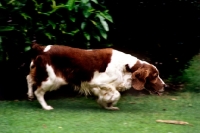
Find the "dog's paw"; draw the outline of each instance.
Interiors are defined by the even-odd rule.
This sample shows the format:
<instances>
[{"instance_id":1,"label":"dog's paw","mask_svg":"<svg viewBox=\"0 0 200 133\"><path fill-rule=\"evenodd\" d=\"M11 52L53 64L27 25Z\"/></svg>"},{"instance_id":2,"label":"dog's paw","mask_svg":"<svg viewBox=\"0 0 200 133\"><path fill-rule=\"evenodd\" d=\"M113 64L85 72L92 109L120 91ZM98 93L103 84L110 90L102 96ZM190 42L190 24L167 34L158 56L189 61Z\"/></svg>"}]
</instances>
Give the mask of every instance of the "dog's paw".
<instances>
[{"instance_id":1,"label":"dog's paw","mask_svg":"<svg viewBox=\"0 0 200 133\"><path fill-rule=\"evenodd\" d=\"M32 96L28 96L28 100L31 101L35 98L34 97L32 94Z\"/></svg>"},{"instance_id":2,"label":"dog's paw","mask_svg":"<svg viewBox=\"0 0 200 133\"><path fill-rule=\"evenodd\" d=\"M105 109L110 110L121 110L117 107L110 106L112 107L105 107Z\"/></svg>"},{"instance_id":3,"label":"dog's paw","mask_svg":"<svg viewBox=\"0 0 200 133\"><path fill-rule=\"evenodd\" d=\"M55 109L51 106L47 106L42 108L45 110L50 110Z\"/></svg>"}]
</instances>

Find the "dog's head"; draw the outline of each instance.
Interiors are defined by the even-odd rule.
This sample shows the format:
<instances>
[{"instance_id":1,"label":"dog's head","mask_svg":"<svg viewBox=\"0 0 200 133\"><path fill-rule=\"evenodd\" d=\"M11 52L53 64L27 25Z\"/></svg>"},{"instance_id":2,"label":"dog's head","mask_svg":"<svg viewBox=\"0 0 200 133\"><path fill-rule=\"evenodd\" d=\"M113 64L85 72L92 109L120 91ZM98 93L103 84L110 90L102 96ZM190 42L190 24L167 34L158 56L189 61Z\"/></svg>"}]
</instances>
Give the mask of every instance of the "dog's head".
<instances>
[{"instance_id":1,"label":"dog's head","mask_svg":"<svg viewBox=\"0 0 200 133\"><path fill-rule=\"evenodd\" d=\"M137 67L127 68L128 69L132 72L132 87L137 90L141 90L145 88L150 89L154 89L155 92L159 93L163 92L166 85L162 79L160 78L158 69L155 66L144 61L140 61L137 65ZM137 70L132 70L135 69Z\"/></svg>"}]
</instances>

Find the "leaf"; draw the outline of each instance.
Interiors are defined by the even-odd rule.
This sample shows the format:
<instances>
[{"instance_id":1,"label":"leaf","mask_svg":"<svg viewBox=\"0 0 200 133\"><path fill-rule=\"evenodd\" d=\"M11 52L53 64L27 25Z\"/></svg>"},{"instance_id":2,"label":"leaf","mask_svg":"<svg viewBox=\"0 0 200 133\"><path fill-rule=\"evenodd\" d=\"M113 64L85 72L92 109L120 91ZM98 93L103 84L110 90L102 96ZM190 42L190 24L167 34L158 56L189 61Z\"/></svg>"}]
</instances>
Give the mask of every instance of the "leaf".
<instances>
[{"instance_id":1,"label":"leaf","mask_svg":"<svg viewBox=\"0 0 200 133\"><path fill-rule=\"evenodd\" d=\"M28 38L24 39L26 40L25 43L30 44L31 42Z\"/></svg>"},{"instance_id":2,"label":"leaf","mask_svg":"<svg viewBox=\"0 0 200 133\"><path fill-rule=\"evenodd\" d=\"M83 14L85 18L88 18L89 17L91 13L87 10L83 10Z\"/></svg>"},{"instance_id":3,"label":"leaf","mask_svg":"<svg viewBox=\"0 0 200 133\"><path fill-rule=\"evenodd\" d=\"M112 47L114 45L112 44L106 44L106 47ZM131 103L134 104L136 103Z\"/></svg>"},{"instance_id":4,"label":"leaf","mask_svg":"<svg viewBox=\"0 0 200 133\"><path fill-rule=\"evenodd\" d=\"M0 9L6 9L6 7L2 6L1 1L0 3Z\"/></svg>"},{"instance_id":5,"label":"leaf","mask_svg":"<svg viewBox=\"0 0 200 133\"><path fill-rule=\"evenodd\" d=\"M68 33L66 33L73 36L81 30L77 29Z\"/></svg>"},{"instance_id":6,"label":"leaf","mask_svg":"<svg viewBox=\"0 0 200 133\"><path fill-rule=\"evenodd\" d=\"M101 20L101 23L105 30L108 31L109 31L109 28L107 22L105 20Z\"/></svg>"},{"instance_id":7,"label":"leaf","mask_svg":"<svg viewBox=\"0 0 200 133\"><path fill-rule=\"evenodd\" d=\"M92 9L93 10L90 3L89 3L83 6L83 14L85 18L88 18L91 14Z\"/></svg>"},{"instance_id":8,"label":"leaf","mask_svg":"<svg viewBox=\"0 0 200 133\"><path fill-rule=\"evenodd\" d=\"M65 20L62 20L59 22L64 23L65 23Z\"/></svg>"},{"instance_id":9,"label":"leaf","mask_svg":"<svg viewBox=\"0 0 200 133\"><path fill-rule=\"evenodd\" d=\"M90 20L96 27L97 23L95 22L96 21Z\"/></svg>"},{"instance_id":10,"label":"leaf","mask_svg":"<svg viewBox=\"0 0 200 133\"><path fill-rule=\"evenodd\" d=\"M51 14L57 11L58 9L59 8L54 8L54 9L46 13L47 14Z\"/></svg>"},{"instance_id":11,"label":"leaf","mask_svg":"<svg viewBox=\"0 0 200 133\"><path fill-rule=\"evenodd\" d=\"M43 30L45 28L42 26L37 28L40 30Z\"/></svg>"},{"instance_id":12,"label":"leaf","mask_svg":"<svg viewBox=\"0 0 200 133\"><path fill-rule=\"evenodd\" d=\"M89 49L91 45L89 42L89 40L86 44L87 49Z\"/></svg>"},{"instance_id":13,"label":"leaf","mask_svg":"<svg viewBox=\"0 0 200 133\"><path fill-rule=\"evenodd\" d=\"M51 40L53 36L51 36L53 35L47 32L44 34Z\"/></svg>"},{"instance_id":14,"label":"leaf","mask_svg":"<svg viewBox=\"0 0 200 133\"><path fill-rule=\"evenodd\" d=\"M156 120L156 122L166 123L169 124L177 124L181 125L190 124L187 122L183 121L169 120Z\"/></svg>"},{"instance_id":15,"label":"leaf","mask_svg":"<svg viewBox=\"0 0 200 133\"><path fill-rule=\"evenodd\" d=\"M67 25L65 24L60 24L59 26L59 30L64 31L62 30L66 31Z\"/></svg>"},{"instance_id":16,"label":"leaf","mask_svg":"<svg viewBox=\"0 0 200 133\"><path fill-rule=\"evenodd\" d=\"M85 4L89 2L89 0L81 0L81 2Z\"/></svg>"},{"instance_id":17,"label":"leaf","mask_svg":"<svg viewBox=\"0 0 200 133\"><path fill-rule=\"evenodd\" d=\"M105 10L104 12L100 12L101 17L102 16L107 20L113 23L113 20L110 14L108 14Z\"/></svg>"},{"instance_id":18,"label":"leaf","mask_svg":"<svg viewBox=\"0 0 200 133\"><path fill-rule=\"evenodd\" d=\"M49 13L45 13L41 12L40 14L42 14L47 16L51 15Z\"/></svg>"},{"instance_id":19,"label":"leaf","mask_svg":"<svg viewBox=\"0 0 200 133\"><path fill-rule=\"evenodd\" d=\"M24 49L25 52L30 50L32 48L30 46L26 46Z\"/></svg>"},{"instance_id":20,"label":"leaf","mask_svg":"<svg viewBox=\"0 0 200 133\"><path fill-rule=\"evenodd\" d=\"M28 18L31 19L31 17L25 13L21 13L21 17L22 15L26 21Z\"/></svg>"},{"instance_id":21,"label":"leaf","mask_svg":"<svg viewBox=\"0 0 200 133\"><path fill-rule=\"evenodd\" d=\"M99 29L101 36L105 39L107 39L107 34L105 30L101 29L100 31Z\"/></svg>"},{"instance_id":22,"label":"leaf","mask_svg":"<svg viewBox=\"0 0 200 133\"><path fill-rule=\"evenodd\" d=\"M98 1L96 0L90 0L93 2L97 4L98 4Z\"/></svg>"},{"instance_id":23,"label":"leaf","mask_svg":"<svg viewBox=\"0 0 200 133\"><path fill-rule=\"evenodd\" d=\"M77 0L68 0L67 5L68 5L68 9L70 12L73 8L74 10L75 1Z\"/></svg>"},{"instance_id":24,"label":"leaf","mask_svg":"<svg viewBox=\"0 0 200 133\"><path fill-rule=\"evenodd\" d=\"M107 35L106 31L102 28L100 24L97 24L96 27L98 28L101 35L104 39L107 39Z\"/></svg>"},{"instance_id":25,"label":"leaf","mask_svg":"<svg viewBox=\"0 0 200 133\"><path fill-rule=\"evenodd\" d=\"M99 15L97 15L100 20L101 23L105 30L105 31L109 31L109 28L107 23L102 16L98 14Z\"/></svg>"},{"instance_id":26,"label":"leaf","mask_svg":"<svg viewBox=\"0 0 200 133\"><path fill-rule=\"evenodd\" d=\"M64 34L66 34L66 32L64 31L61 32Z\"/></svg>"},{"instance_id":27,"label":"leaf","mask_svg":"<svg viewBox=\"0 0 200 133\"><path fill-rule=\"evenodd\" d=\"M36 12L39 8L40 11L43 5L43 3L38 4L36 0L31 0L34 2L35 6L35 7Z\"/></svg>"},{"instance_id":28,"label":"leaf","mask_svg":"<svg viewBox=\"0 0 200 133\"><path fill-rule=\"evenodd\" d=\"M48 22L52 27L54 30L56 27L56 25L53 21L49 20L48 21Z\"/></svg>"},{"instance_id":29,"label":"leaf","mask_svg":"<svg viewBox=\"0 0 200 133\"><path fill-rule=\"evenodd\" d=\"M76 20L76 18L72 15L69 16L69 17L72 22L75 22Z\"/></svg>"},{"instance_id":30,"label":"leaf","mask_svg":"<svg viewBox=\"0 0 200 133\"><path fill-rule=\"evenodd\" d=\"M0 26L0 32L10 31L14 30L14 26Z\"/></svg>"},{"instance_id":31,"label":"leaf","mask_svg":"<svg viewBox=\"0 0 200 133\"><path fill-rule=\"evenodd\" d=\"M84 32L84 35L87 40L90 40L90 34L89 34L86 32Z\"/></svg>"},{"instance_id":32,"label":"leaf","mask_svg":"<svg viewBox=\"0 0 200 133\"><path fill-rule=\"evenodd\" d=\"M96 40L100 42L101 38L100 40L100 36L96 35L94 35L92 36L96 39L98 39Z\"/></svg>"},{"instance_id":33,"label":"leaf","mask_svg":"<svg viewBox=\"0 0 200 133\"><path fill-rule=\"evenodd\" d=\"M84 30L86 25L86 22L82 22L81 25L81 29Z\"/></svg>"},{"instance_id":34,"label":"leaf","mask_svg":"<svg viewBox=\"0 0 200 133\"><path fill-rule=\"evenodd\" d=\"M79 6L80 5L75 5L74 10L75 8L75 12L78 12Z\"/></svg>"},{"instance_id":35,"label":"leaf","mask_svg":"<svg viewBox=\"0 0 200 133\"><path fill-rule=\"evenodd\" d=\"M6 4L10 4L14 2L16 0L11 0Z\"/></svg>"},{"instance_id":36,"label":"leaf","mask_svg":"<svg viewBox=\"0 0 200 133\"><path fill-rule=\"evenodd\" d=\"M56 1L54 0L52 0L52 8L56 8Z\"/></svg>"}]
</instances>

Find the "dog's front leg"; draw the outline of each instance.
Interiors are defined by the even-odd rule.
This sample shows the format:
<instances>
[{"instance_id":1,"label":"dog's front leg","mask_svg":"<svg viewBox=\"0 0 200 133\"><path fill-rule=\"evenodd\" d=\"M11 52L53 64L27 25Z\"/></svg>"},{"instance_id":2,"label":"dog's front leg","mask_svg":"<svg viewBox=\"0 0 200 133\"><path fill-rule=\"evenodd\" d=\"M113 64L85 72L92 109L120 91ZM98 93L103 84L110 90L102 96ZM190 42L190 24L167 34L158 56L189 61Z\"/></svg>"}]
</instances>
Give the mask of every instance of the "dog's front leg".
<instances>
[{"instance_id":1,"label":"dog's front leg","mask_svg":"<svg viewBox=\"0 0 200 133\"><path fill-rule=\"evenodd\" d=\"M41 105L43 109L47 110L51 110L54 108L48 105L47 104L44 98L45 90L41 89L43 88L39 88L34 92L36 96L38 101Z\"/></svg>"},{"instance_id":2,"label":"dog's front leg","mask_svg":"<svg viewBox=\"0 0 200 133\"><path fill-rule=\"evenodd\" d=\"M28 99L31 100L34 98L33 89L33 81L31 75L27 75L26 80L27 78L28 89L27 96L28 94Z\"/></svg>"}]
</instances>

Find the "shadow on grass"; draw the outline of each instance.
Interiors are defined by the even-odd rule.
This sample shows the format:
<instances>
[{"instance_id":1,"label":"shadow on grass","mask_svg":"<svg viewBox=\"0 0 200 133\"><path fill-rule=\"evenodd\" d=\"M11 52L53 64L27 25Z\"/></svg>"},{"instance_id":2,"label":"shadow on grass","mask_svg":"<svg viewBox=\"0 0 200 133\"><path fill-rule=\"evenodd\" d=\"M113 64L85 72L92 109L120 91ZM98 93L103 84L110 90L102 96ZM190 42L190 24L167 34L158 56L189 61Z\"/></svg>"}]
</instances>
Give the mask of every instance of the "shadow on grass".
<instances>
[{"instance_id":1,"label":"shadow on grass","mask_svg":"<svg viewBox=\"0 0 200 133\"><path fill-rule=\"evenodd\" d=\"M52 106L54 108L53 112L61 111L79 112L85 111L90 112L95 112L110 113L114 113L137 112L146 112L146 110L144 110L144 106L149 107L150 107L149 111L148 111L150 114L151 110L151 103L137 103L137 99L139 98L141 102L142 97L147 97L145 96L135 96L135 101L129 101L129 97L132 99L132 96L126 96L121 97L121 98L116 106L120 108L121 109L116 111L108 110L107 110L103 108L99 105L97 104L96 99L95 97L90 97L78 96L80 97L69 98L65 98L57 99L49 100L51 99L46 100L47 104ZM22 109L29 110L44 111L39 103L35 98L33 101L24 101L26 100L20 101L8 101L7 104L12 105L14 109L19 109L24 110Z\"/></svg>"}]
</instances>

